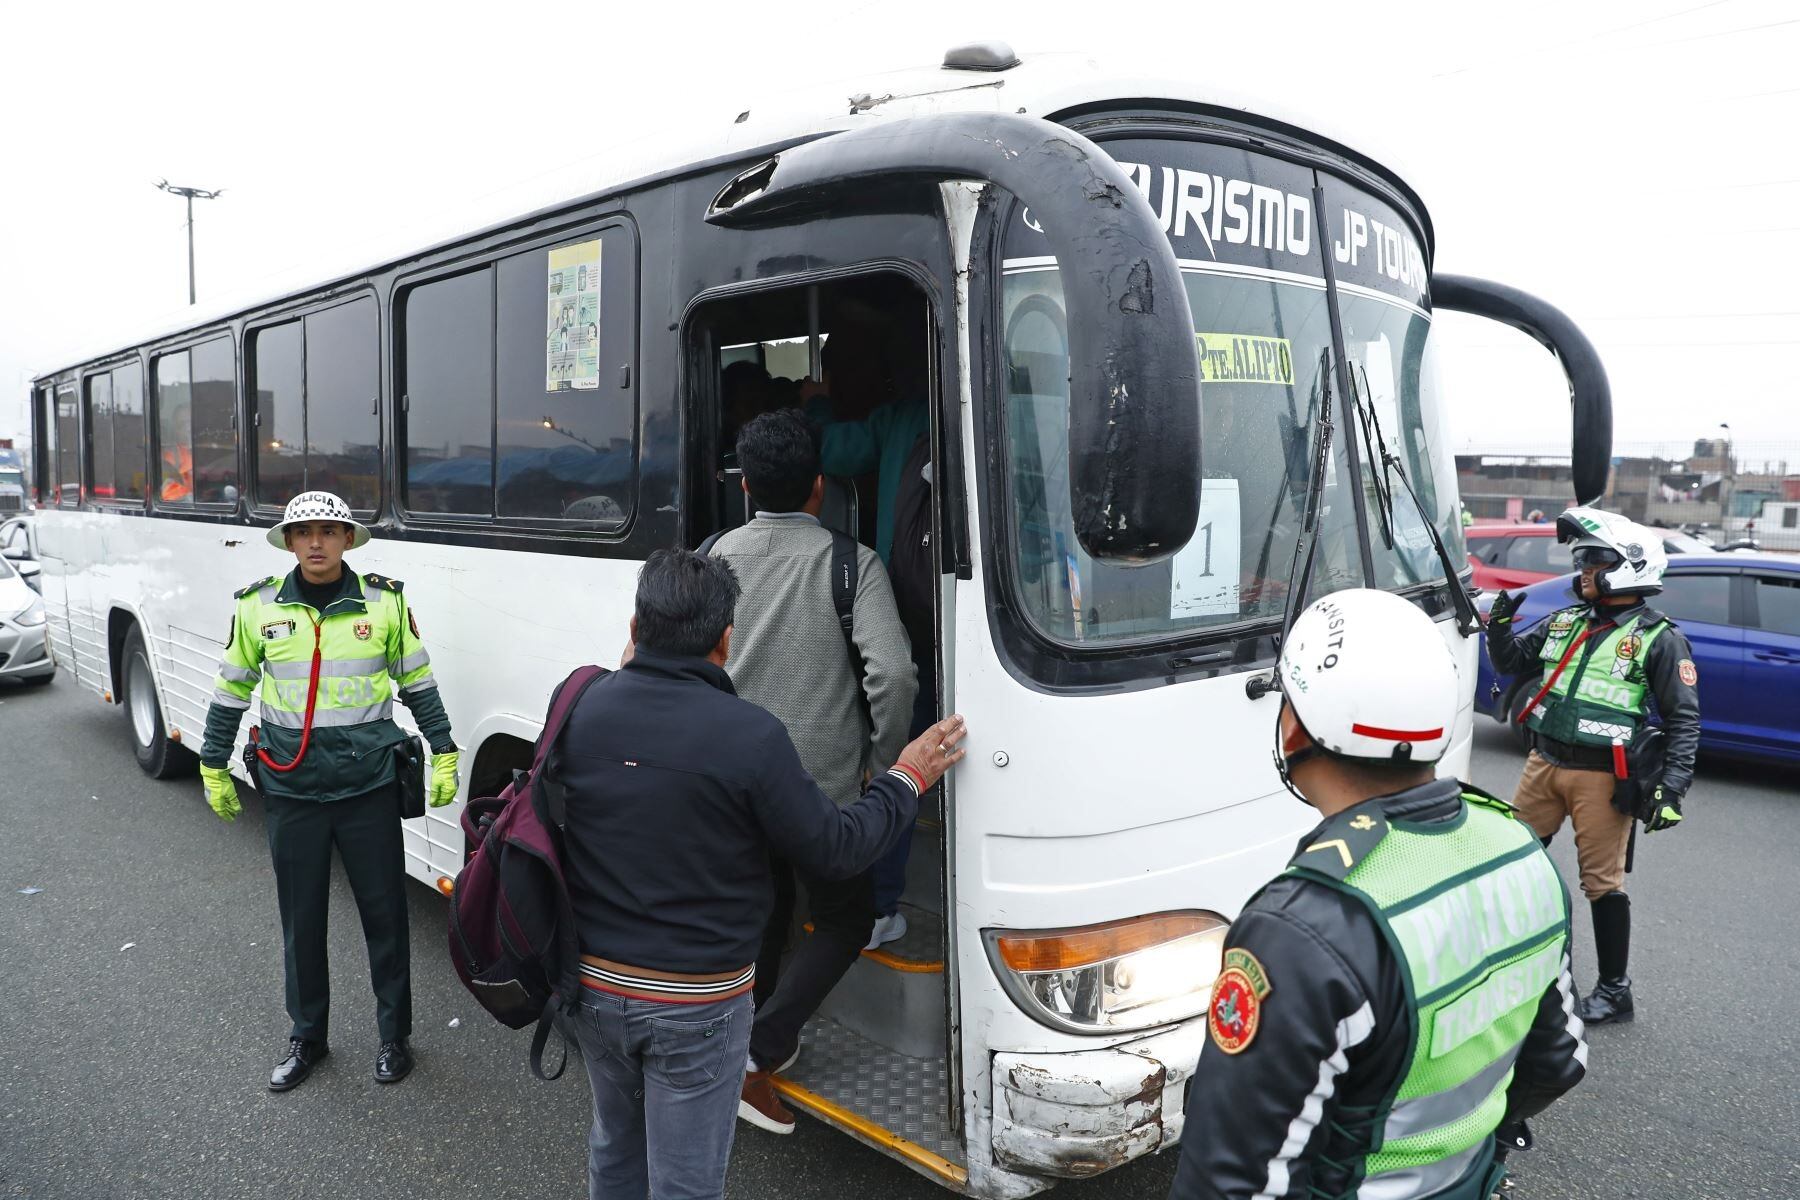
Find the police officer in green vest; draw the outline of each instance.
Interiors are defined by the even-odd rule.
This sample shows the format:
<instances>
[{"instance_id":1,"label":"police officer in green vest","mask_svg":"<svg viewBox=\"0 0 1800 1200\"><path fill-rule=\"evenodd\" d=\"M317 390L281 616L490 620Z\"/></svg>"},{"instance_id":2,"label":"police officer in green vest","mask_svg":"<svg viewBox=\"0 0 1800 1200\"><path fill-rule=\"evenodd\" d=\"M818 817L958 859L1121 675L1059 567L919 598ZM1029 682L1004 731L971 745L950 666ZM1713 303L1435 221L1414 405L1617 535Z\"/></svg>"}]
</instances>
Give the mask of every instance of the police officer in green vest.
<instances>
[{"instance_id":1,"label":"police officer in green vest","mask_svg":"<svg viewBox=\"0 0 1800 1200\"><path fill-rule=\"evenodd\" d=\"M1300 843L1285 872L1254 895L1230 929L1207 1011L1208 1038L1189 1088L1179 1166L1171 1195L1178 1200L1369 1197L1391 1200L1487 1200L1500 1180L1495 1131L1539 1112L1582 1079L1587 1052L1569 968L1569 903L1559 877L1539 841L1505 803L1452 779L1435 779L1433 765L1447 750L1466 692L1441 630L1420 609L1393 594L1353 588L1319 599L1295 620L1275 668L1284 701L1277 721L1275 760L1284 783L1324 818Z\"/></svg>"},{"instance_id":2,"label":"police officer in green vest","mask_svg":"<svg viewBox=\"0 0 1800 1200\"><path fill-rule=\"evenodd\" d=\"M282 1092L299 1085L326 1054L329 1001L326 926L332 848L337 847L357 903L369 953L379 1039L374 1074L379 1083L398 1082L410 1072L411 995L407 897L396 781L396 748L406 737L390 717L394 695L406 703L434 753L427 794L433 808L452 802L458 789L458 755L429 661L399 581L349 569L342 556L370 539L341 497L313 490L294 497L267 540L295 554L296 570L260 580L241 590L208 716L200 764L208 802L219 818L233 821L241 810L229 764L241 718L260 682L261 711L257 779L263 797L284 938L286 1005L292 1024L287 1055L271 1074L269 1089Z\"/></svg>"},{"instance_id":3,"label":"police officer in green vest","mask_svg":"<svg viewBox=\"0 0 1800 1200\"><path fill-rule=\"evenodd\" d=\"M1502 591L1490 609L1486 637L1492 662L1501 673L1541 673L1541 682L1530 685L1524 717L1533 747L1513 800L1524 820L1548 843L1566 818L1572 820L1582 889L1590 902L1599 972L1598 986L1581 1001L1579 1013L1588 1024L1632 1020L1634 1009L1628 966L1631 907L1623 886L1637 793L1649 796L1648 833L1670 828L1682 821L1682 801L1691 784L1699 737L1698 675L1687 639L1671 620L1644 603L1659 591L1668 560L1657 535L1620 516L1590 507L1574 507L1559 515L1557 537L1572 546L1578 604L1558 610L1524 635L1513 632L1513 618L1521 600ZM1661 721L1664 750L1660 774L1623 790L1617 781L1631 772L1629 749L1645 725L1652 698Z\"/></svg>"}]
</instances>

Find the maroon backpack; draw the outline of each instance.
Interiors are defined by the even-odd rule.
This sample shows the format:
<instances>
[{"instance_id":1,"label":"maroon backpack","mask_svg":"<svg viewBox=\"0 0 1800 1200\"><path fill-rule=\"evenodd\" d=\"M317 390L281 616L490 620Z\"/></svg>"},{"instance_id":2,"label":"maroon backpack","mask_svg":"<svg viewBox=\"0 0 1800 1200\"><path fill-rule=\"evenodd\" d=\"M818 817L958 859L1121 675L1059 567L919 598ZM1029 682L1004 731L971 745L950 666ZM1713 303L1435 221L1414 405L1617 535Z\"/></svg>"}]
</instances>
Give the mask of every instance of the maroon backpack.
<instances>
[{"instance_id":1,"label":"maroon backpack","mask_svg":"<svg viewBox=\"0 0 1800 1200\"><path fill-rule=\"evenodd\" d=\"M543 1073L542 1054L557 1011L572 1011L580 995L578 943L573 912L562 870L563 800L561 788L547 778L546 763L575 706L590 685L610 672L591 665L577 668L556 691L529 772L517 772L499 796L470 800L460 817L467 845L474 851L456 878L449 910L449 945L451 961L461 981L492 1016L515 1030L536 1023L531 1050L532 1071L539 1079L557 1079L566 1064L566 1055L550 1076Z\"/></svg>"}]
</instances>

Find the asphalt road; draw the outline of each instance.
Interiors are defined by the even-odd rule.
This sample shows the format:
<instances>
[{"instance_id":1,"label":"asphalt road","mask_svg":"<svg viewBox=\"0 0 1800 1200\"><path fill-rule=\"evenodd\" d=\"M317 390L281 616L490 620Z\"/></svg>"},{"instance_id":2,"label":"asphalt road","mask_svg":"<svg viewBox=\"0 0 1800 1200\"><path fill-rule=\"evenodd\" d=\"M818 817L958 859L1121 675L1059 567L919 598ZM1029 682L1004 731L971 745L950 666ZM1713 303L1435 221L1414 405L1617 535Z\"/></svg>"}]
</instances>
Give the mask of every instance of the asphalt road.
<instances>
[{"instance_id":1,"label":"asphalt road","mask_svg":"<svg viewBox=\"0 0 1800 1200\"><path fill-rule=\"evenodd\" d=\"M233 826L212 817L194 780L158 783L137 771L122 714L62 678L43 690L0 685L0 1196L51 1200L100 1197L445 1196L570 1197L585 1195L586 1082L577 1071L548 1087L528 1075L525 1036L501 1029L466 998L445 961L444 901L421 886L412 890L417 1072L396 1088L373 1083L373 1008L355 910L340 874L333 904L331 953L337 980L333 1054L305 1086L281 1097L265 1091L266 1072L284 1048L279 929L257 798ZM1800 1197L1800 1090L1793 1064L1800 1059L1800 801L1791 772L1708 763L1683 828L1640 843L1633 970L1641 1015L1634 1025L1594 1031L1589 1080L1537 1123L1538 1150L1516 1161L1522 1198ZM908 1170L804 1117L788 1139L743 1130L733 1158L729 1192L737 1197L931 1198L946 1194ZM1054 1193L1064 1200L1165 1196L1175 1164L1166 1155ZM1501 731L1484 720L1478 732L1474 782L1508 796L1522 760ZM1578 973L1593 978L1588 921L1577 910ZM1566 837L1555 850L1567 878L1574 870Z\"/></svg>"}]
</instances>

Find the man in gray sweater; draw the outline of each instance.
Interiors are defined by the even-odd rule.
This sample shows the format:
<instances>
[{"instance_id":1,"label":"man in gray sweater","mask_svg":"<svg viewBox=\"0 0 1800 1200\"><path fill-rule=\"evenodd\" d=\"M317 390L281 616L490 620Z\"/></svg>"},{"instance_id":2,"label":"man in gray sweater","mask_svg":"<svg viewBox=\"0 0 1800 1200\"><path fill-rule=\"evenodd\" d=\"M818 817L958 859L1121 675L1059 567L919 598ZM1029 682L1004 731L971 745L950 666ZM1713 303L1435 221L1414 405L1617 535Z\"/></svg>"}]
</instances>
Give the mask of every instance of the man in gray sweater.
<instances>
[{"instance_id":1,"label":"man in gray sweater","mask_svg":"<svg viewBox=\"0 0 1800 1200\"><path fill-rule=\"evenodd\" d=\"M818 522L824 489L817 432L797 409L759 415L742 429L735 447L745 486L757 510L753 521L720 537L711 553L728 560L741 584L731 654L726 666L738 695L763 707L782 721L805 767L824 792L842 806L858 800L868 771L886 766L906 743L917 684L908 642L884 568L874 551L858 545L853 621L854 660L834 608L832 571L834 534ZM767 1077L792 1064L802 1028L867 944L876 918L871 877L866 872L845 882L802 876L813 929L783 969L781 959L793 913L795 871L785 862L775 862L776 901L757 966L755 1024L739 1116L770 1132L791 1133L794 1118L777 1097Z\"/></svg>"}]
</instances>

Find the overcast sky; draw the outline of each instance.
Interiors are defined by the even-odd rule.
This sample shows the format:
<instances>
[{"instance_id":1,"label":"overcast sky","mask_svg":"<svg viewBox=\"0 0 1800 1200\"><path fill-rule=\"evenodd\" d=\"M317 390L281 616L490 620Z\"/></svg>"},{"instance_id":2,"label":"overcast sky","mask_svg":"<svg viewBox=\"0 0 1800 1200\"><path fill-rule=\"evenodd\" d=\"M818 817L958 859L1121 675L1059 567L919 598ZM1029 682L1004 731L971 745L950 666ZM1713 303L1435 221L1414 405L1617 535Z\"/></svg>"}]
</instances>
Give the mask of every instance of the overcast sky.
<instances>
[{"instance_id":1,"label":"overcast sky","mask_svg":"<svg viewBox=\"0 0 1800 1200\"><path fill-rule=\"evenodd\" d=\"M168 1L155 5L7 5L0 23L0 435L24 433L30 375L137 332L158 315L178 320L187 295L182 202L152 188L157 178L226 192L196 206L201 302L303 283L361 250L404 252L483 214L524 211L592 169L618 144L724 126L759 96L819 80L856 77L938 61L947 45L979 37L1005 37L1021 51L1087 50L1125 68L1221 79L1329 120L1390 160L1427 200L1438 234L1436 269L1504 280L1563 306L1598 342L1613 380L1617 442L1691 442L1729 421L1738 442L1787 442L1800 470L1800 135L1800 11L1791 0L1524 0L1502 8L1429 2L1190 5L770 0L755 5L385 4L377 0L275 6ZM1469 317L1440 317L1451 428L1459 448L1566 447L1567 391L1549 357L1521 336Z\"/></svg>"}]
</instances>

